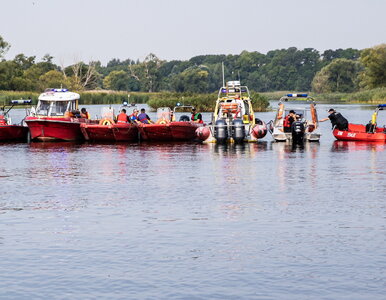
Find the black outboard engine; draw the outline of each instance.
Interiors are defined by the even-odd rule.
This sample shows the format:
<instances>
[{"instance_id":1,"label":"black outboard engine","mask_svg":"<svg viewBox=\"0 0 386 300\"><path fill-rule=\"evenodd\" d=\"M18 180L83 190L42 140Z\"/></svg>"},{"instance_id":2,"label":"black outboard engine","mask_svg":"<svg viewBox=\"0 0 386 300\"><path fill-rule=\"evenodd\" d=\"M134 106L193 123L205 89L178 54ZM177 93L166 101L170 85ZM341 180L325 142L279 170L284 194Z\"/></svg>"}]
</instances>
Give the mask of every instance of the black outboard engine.
<instances>
[{"instance_id":1,"label":"black outboard engine","mask_svg":"<svg viewBox=\"0 0 386 300\"><path fill-rule=\"evenodd\" d=\"M292 140L293 144L303 144L304 140L305 128L304 123L303 123L299 121L296 121L292 123L291 128Z\"/></svg>"},{"instance_id":2,"label":"black outboard engine","mask_svg":"<svg viewBox=\"0 0 386 300\"><path fill-rule=\"evenodd\" d=\"M214 131L214 136L217 142L221 144L226 142L228 138L228 133L227 124L225 120L223 119L218 119L215 124Z\"/></svg>"},{"instance_id":3,"label":"black outboard engine","mask_svg":"<svg viewBox=\"0 0 386 300\"><path fill-rule=\"evenodd\" d=\"M180 116L179 121L182 122L189 122L190 120L189 116L185 115L181 115L183 116Z\"/></svg>"},{"instance_id":4,"label":"black outboard engine","mask_svg":"<svg viewBox=\"0 0 386 300\"><path fill-rule=\"evenodd\" d=\"M234 119L232 123L232 137L235 143L241 143L244 141L245 137L245 127L242 120L240 119Z\"/></svg>"}]
</instances>

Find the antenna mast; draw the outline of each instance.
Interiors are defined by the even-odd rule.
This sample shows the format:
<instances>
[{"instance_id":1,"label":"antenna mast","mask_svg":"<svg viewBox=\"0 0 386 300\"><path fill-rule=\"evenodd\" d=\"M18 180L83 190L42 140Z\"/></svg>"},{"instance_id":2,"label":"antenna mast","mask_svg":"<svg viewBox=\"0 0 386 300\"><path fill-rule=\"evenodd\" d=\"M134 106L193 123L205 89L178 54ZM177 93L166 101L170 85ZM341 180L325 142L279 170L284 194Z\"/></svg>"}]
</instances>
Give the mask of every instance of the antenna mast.
<instances>
[{"instance_id":1,"label":"antenna mast","mask_svg":"<svg viewBox=\"0 0 386 300\"><path fill-rule=\"evenodd\" d=\"M223 87L225 87L225 83L224 68L224 64L222 61L222 75L223 83Z\"/></svg>"}]
</instances>

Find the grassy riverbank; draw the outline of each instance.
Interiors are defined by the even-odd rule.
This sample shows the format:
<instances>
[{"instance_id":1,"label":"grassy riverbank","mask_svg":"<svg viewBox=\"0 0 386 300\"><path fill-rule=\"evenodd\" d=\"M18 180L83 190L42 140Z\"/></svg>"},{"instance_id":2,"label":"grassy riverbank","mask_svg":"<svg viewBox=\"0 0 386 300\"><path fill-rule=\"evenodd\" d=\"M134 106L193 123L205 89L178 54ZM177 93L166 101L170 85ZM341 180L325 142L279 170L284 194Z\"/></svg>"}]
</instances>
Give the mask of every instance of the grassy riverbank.
<instances>
[{"instance_id":1,"label":"grassy riverbank","mask_svg":"<svg viewBox=\"0 0 386 300\"><path fill-rule=\"evenodd\" d=\"M92 91L81 92L80 104L92 105L93 104L120 104L127 100L130 103L147 103L153 109L165 106L174 107L178 102L187 105L193 105L200 111L204 112L213 111L217 97L217 93L204 94L184 93L162 92L151 93L139 92L125 92L96 90ZM309 93L316 101L328 103L366 103L373 104L386 103L386 87L369 90L360 91L352 93L325 93L323 94ZM278 91L274 92L257 93L253 92L251 95L254 111L266 111L269 105L268 100L278 100L281 96L294 91ZM26 92L0 91L0 105L8 104L10 100L19 99L27 99L31 97L35 105L40 93L24 91Z\"/></svg>"},{"instance_id":2,"label":"grassy riverbank","mask_svg":"<svg viewBox=\"0 0 386 300\"><path fill-rule=\"evenodd\" d=\"M120 104L126 101L130 103L146 103L153 109L167 106L173 108L178 103L195 106L199 111L206 112L214 111L215 102L217 98L217 93L204 94L184 93L160 92L153 93L133 92L101 91L87 91L80 93L80 104L92 105L93 104ZM36 105L39 93L29 92L20 92L0 91L0 104L7 104L10 100L19 99L28 99L30 96ZM251 96L253 100L253 107L255 111L265 111L269 105L268 98L257 93L252 93Z\"/></svg>"}]
</instances>

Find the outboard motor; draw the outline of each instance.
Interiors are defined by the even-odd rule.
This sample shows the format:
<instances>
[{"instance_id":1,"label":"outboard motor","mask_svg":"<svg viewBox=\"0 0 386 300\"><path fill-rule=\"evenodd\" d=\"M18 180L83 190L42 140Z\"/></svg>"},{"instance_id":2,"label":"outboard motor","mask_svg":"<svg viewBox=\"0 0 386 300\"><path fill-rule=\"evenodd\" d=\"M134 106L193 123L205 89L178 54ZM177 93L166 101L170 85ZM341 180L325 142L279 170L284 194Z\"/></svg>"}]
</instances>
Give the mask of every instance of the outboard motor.
<instances>
[{"instance_id":1,"label":"outboard motor","mask_svg":"<svg viewBox=\"0 0 386 300\"><path fill-rule=\"evenodd\" d=\"M299 121L296 121L292 123L291 128L292 140L293 144L303 144L304 141L305 127L303 123Z\"/></svg>"},{"instance_id":2,"label":"outboard motor","mask_svg":"<svg viewBox=\"0 0 386 300\"><path fill-rule=\"evenodd\" d=\"M224 143L227 141L228 137L228 133L227 124L225 120L223 119L218 119L215 124L214 131L214 136L218 144L219 143Z\"/></svg>"},{"instance_id":3,"label":"outboard motor","mask_svg":"<svg viewBox=\"0 0 386 300\"><path fill-rule=\"evenodd\" d=\"M232 123L232 137L235 143L241 143L244 141L245 137L245 127L242 120L240 119L234 119Z\"/></svg>"},{"instance_id":4,"label":"outboard motor","mask_svg":"<svg viewBox=\"0 0 386 300\"><path fill-rule=\"evenodd\" d=\"M180 116L179 121L182 122L189 122L190 120L189 116L185 115L181 115L183 116Z\"/></svg>"}]
</instances>

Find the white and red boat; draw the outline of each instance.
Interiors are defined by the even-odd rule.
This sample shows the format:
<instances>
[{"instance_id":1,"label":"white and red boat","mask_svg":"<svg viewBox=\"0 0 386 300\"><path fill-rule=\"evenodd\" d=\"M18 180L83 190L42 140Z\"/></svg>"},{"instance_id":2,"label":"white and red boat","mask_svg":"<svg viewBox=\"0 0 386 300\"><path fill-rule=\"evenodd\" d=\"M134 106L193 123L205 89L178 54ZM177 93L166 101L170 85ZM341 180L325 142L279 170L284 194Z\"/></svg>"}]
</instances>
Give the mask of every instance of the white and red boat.
<instances>
[{"instance_id":1,"label":"white and red boat","mask_svg":"<svg viewBox=\"0 0 386 300\"><path fill-rule=\"evenodd\" d=\"M80 127L80 123L92 122L85 118L81 118L77 113L79 112L78 108L79 94L72 92L70 92L66 89L48 89L38 97L39 100L36 109L32 109L30 116L26 117L25 121L30 129L31 140L48 141L70 141L83 140L83 136Z\"/></svg>"},{"instance_id":2,"label":"white and red boat","mask_svg":"<svg viewBox=\"0 0 386 300\"><path fill-rule=\"evenodd\" d=\"M168 107L157 108L157 120L155 123L145 124L142 123L138 125L138 129L140 133L141 139L148 141L163 141L167 142L172 141L188 141L196 139L196 130L204 125L203 123L197 123L190 120L189 116L183 115L179 118L179 121L175 121L176 109L183 109L194 108L191 106L176 106L173 111Z\"/></svg>"},{"instance_id":3,"label":"white and red boat","mask_svg":"<svg viewBox=\"0 0 386 300\"><path fill-rule=\"evenodd\" d=\"M386 104L379 104L374 112L371 121L366 125L349 123L347 131L343 131L336 128L332 131L334 136L337 140L346 141L354 141L377 142L386 142L386 126L380 127L377 124L378 112L386 108Z\"/></svg>"},{"instance_id":4,"label":"white and red boat","mask_svg":"<svg viewBox=\"0 0 386 300\"><path fill-rule=\"evenodd\" d=\"M241 86L239 81L228 81L227 84L220 88L211 124L197 129L196 131L196 135L198 139L205 143L232 143L255 142L259 139L264 137L267 133L267 127L265 123L259 119L255 118L249 91L247 86Z\"/></svg>"},{"instance_id":5,"label":"white and red boat","mask_svg":"<svg viewBox=\"0 0 386 300\"><path fill-rule=\"evenodd\" d=\"M27 141L28 133L28 127L23 125L23 121L19 124L12 124L11 117L9 116L9 112L15 105L26 104L31 104L32 100L11 100L11 104L9 108L4 105L4 106L0 108L0 142L7 141Z\"/></svg>"}]
</instances>

